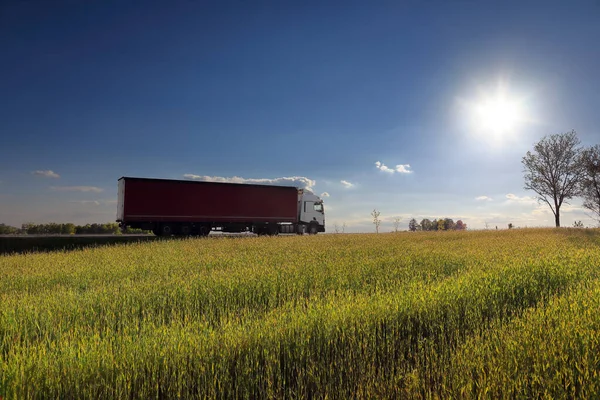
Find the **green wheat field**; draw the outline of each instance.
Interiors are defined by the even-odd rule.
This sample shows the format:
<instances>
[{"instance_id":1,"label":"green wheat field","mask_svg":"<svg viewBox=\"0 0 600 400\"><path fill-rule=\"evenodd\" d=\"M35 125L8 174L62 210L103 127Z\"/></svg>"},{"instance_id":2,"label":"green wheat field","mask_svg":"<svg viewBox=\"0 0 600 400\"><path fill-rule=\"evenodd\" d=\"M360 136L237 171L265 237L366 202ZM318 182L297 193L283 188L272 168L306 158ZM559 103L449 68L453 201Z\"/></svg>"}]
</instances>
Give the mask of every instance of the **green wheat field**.
<instances>
[{"instance_id":1,"label":"green wheat field","mask_svg":"<svg viewBox=\"0 0 600 400\"><path fill-rule=\"evenodd\" d=\"M138 399L179 398L183 399L272 398L596 398L600 397L600 231L580 229L522 229L509 231L444 232L190 239L127 244L65 252L0 256L0 398L131 398Z\"/></svg>"}]
</instances>

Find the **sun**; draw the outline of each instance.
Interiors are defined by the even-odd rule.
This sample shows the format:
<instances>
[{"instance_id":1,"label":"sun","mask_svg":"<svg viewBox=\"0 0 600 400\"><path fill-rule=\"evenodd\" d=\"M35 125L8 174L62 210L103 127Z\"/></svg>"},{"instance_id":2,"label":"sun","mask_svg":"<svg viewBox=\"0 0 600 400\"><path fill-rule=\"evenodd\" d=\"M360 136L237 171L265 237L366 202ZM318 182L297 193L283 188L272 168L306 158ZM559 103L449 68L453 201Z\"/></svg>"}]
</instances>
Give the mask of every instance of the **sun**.
<instances>
[{"instance_id":1,"label":"sun","mask_svg":"<svg viewBox=\"0 0 600 400\"><path fill-rule=\"evenodd\" d=\"M467 107L468 120L470 121L471 131L475 136L491 139L496 143L508 141L517 137L521 128L527 120L527 111L524 99L511 93L505 85L500 84L494 89L489 90L480 89L479 94L474 100L462 103Z\"/></svg>"},{"instance_id":2,"label":"sun","mask_svg":"<svg viewBox=\"0 0 600 400\"><path fill-rule=\"evenodd\" d=\"M517 128L522 118L522 111L517 101L509 99L502 95L485 100L474 107L478 124L483 130L499 134L506 134Z\"/></svg>"}]
</instances>

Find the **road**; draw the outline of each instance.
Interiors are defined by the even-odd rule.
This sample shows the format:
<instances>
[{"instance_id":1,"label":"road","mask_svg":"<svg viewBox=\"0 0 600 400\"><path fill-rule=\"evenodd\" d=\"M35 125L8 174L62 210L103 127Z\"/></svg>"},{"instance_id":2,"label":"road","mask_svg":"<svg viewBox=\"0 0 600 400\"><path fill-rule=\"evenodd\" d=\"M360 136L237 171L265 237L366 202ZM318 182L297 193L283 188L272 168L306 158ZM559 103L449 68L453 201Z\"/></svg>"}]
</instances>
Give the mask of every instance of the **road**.
<instances>
[{"instance_id":1,"label":"road","mask_svg":"<svg viewBox=\"0 0 600 400\"><path fill-rule=\"evenodd\" d=\"M64 234L46 234L34 235L28 234L24 235L20 235L0 235L0 240L4 238L20 238L24 239L33 238L76 238L80 237L95 238L120 237L154 237L154 235L142 234L122 234L118 235L110 234L78 234L74 235Z\"/></svg>"},{"instance_id":2,"label":"road","mask_svg":"<svg viewBox=\"0 0 600 400\"><path fill-rule=\"evenodd\" d=\"M105 245L141 241L151 241L161 239L153 235L95 235L0 235L0 254L33 252L59 250L67 250L100 245Z\"/></svg>"}]
</instances>

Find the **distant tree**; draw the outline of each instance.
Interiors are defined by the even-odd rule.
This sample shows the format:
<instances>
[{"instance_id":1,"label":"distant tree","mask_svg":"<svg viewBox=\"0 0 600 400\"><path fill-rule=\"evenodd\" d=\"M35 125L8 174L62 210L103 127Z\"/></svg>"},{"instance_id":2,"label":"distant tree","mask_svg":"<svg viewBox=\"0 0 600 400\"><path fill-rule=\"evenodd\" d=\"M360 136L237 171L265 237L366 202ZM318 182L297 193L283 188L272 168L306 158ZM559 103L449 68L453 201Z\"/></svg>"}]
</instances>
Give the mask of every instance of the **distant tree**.
<instances>
[{"instance_id":1,"label":"distant tree","mask_svg":"<svg viewBox=\"0 0 600 400\"><path fill-rule=\"evenodd\" d=\"M380 213L380 211L377 211L375 208L370 215L373 217L373 224L375 225L376 233L379 233L380 223L381 225L381 220L379 219Z\"/></svg>"},{"instance_id":2,"label":"distant tree","mask_svg":"<svg viewBox=\"0 0 600 400\"><path fill-rule=\"evenodd\" d=\"M399 217L395 217L394 220L393 225L394 223L394 232L398 232L399 231L399 227L401 219Z\"/></svg>"},{"instance_id":3,"label":"distant tree","mask_svg":"<svg viewBox=\"0 0 600 400\"><path fill-rule=\"evenodd\" d=\"M593 218L600 222L600 145L596 145L583 151L582 161L583 165L583 173L580 182L581 195L584 200L583 207L591 212Z\"/></svg>"},{"instance_id":4,"label":"distant tree","mask_svg":"<svg viewBox=\"0 0 600 400\"><path fill-rule=\"evenodd\" d=\"M345 221L342 225L342 233L345 233L345 230L347 226Z\"/></svg>"},{"instance_id":5,"label":"distant tree","mask_svg":"<svg viewBox=\"0 0 600 400\"><path fill-rule=\"evenodd\" d=\"M75 234L76 226L72 223L64 223L66 224L62 224L61 233L70 235Z\"/></svg>"},{"instance_id":6,"label":"distant tree","mask_svg":"<svg viewBox=\"0 0 600 400\"><path fill-rule=\"evenodd\" d=\"M0 226L0 235L15 234L19 233L19 229L15 227L7 225L3 223L1 223Z\"/></svg>"},{"instance_id":7,"label":"distant tree","mask_svg":"<svg viewBox=\"0 0 600 400\"><path fill-rule=\"evenodd\" d=\"M489 226L488 222L485 222L485 229L488 230L489 228Z\"/></svg>"},{"instance_id":8,"label":"distant tree","mask_svg":"<svg viewBox=\"0 0 600 400\"><path fill-rule=\"evenodd\" d=\"M537 199L546 203L551 209L555 217L555 226L560 228L560 208L565 202L580 193L580 177L583 171L581 157L582 153L579 140L575 131L566 133L546 136L534 145L534 152L528 151L522 162L525 174L525 189L534 191L537 195Z\"/></svg>"},{"instance_id":9,"label":"distant tree","mask_svg":"<svg viewBox=\"0 0 600 400\"><path fill-rule=\"evenodd\" d=\"M135 228L127 227L122 233L129 234L153 234L152 231L139 229L140 228ZM120 234L121 232L120 232L116 234Z\"/></svg>"},{"instance_id":10,"label":"distant tree","mask_svg":"<svg viewBox=\"0 0 600 400\"><path fill-rule=\"evenodd\" d=\"M437 230L440 231L444 231L445 229L445 221L444 219L441 219L437 220Z\"/></svg>"},{"instance_id":11,"label":"distant tree","mask_svg":"<svg viewBox=\"0 0 600 400\"><path fill-rule=\"evenodd\" d=\"M432 230L432 222L428 219L424 218L420 223L421 227L421 230L425 231L429 231Z\"/></svg>"},{"instance_id":12,"label":"distant tree","mask_svg":"<svg viewBox=\"0 0 600 400\"><path fill-rule=\"evenodd\" d=\"M439 224L437 219L434 219L431 223L431 231L437 231L439 228Z\"/></svg>"},{"instance_id":13,"label":"distant tree","mask_svg":"<svg viewBox=\"0 0 600 400\"><path fill-rule=\"evenodd\" d=\"M574 221L573 226L575 228L584 228L584 223L583 225L582 221Z\"/></svg>"},{"instance_id":14,"label":"distant tree","mask_svg":"<svg viewBox=\"0 0 600 400\"><path fill-rule=\"evenodd\" d=\"M334 228L334 233L337 233L335 234L339 233L339 227L336 222L335 224L334 222L333 230Z\"/></svg>"},{"instance_id":15,"label":"distant tree","mask_svg":"<svg viewBox=\"0 0 600 400\"><path fill-rule=\"evenodd\" d=\"M414 218L413 218L409 221L409 225L408 226L410 231L413 232L417 231L419 229L419 225L416 219Z\"/></svg>"},{"instance_id":16,"label":"distant tree","mask_svg":"<svg viewBox=\"0 0 600 400\"><path fill-rule=\"evenodd\" d=\"M508 229L513 229L513 227L514 227L512 223L509 223L508 225Z\"/></svg>"},{"instance_id":17,"label":"distant tree","mask_svg":"<svg viewBox=\"0 0 600 400\"><path fill-rule=\"evenodd\" d=\"M62 226L62 224L54 223L50 223L46 224L46 233L51 234L61 234Z\"/></svg>"},{"instance_id":18,"label":"distant tree","mask_svg":"<svg viewBox=\"0 0 600 400\"><path fill-rule=\"evenodd\" d=\"M467 228L467 224L465 224L462 220L458 220L455 225L455 229L458 230L466 230Z\"/></svg>"},{"instance_id":19,"label":"distant tree","mask_svg":"<svg viewBox=\"0 0 600 400\"><path fill-rule=\"evenodd\" d=\"M76 234L87 234L91 233L91 225L89 224L85 224L87 225L77 225L76 228Z\"/></svg>"},{"instance_id":20,"label":"distant tree","mask_svg":"<svg viewBox=\"0 0 600 400\"><path fill-rule=\"evenodd\" d=\"M23 225L22 223L21 229L24 233L29 234L37 234L37 226L33 223L24 223Z\"/></svg>"},{"instance_id":21,"label":"distant tree","mask_svg":"<svg viewBox=\"0 0 600 400\"><path fill-rule=\"evenodd\" d=\"M116 223L108 223L102 225L102 233L107 234L118 234L120 233L120 229L118 224Z\"/></svg>"},{"instance_id":22,"label":"distant tree","mask_svg":"<svg viewBox=\"0 0 600 400\"><path fill-rule=\"evenodd\" d=\"M445 218L444 221L444 230L454 230L455 228L455 224L452 218Z\"/></svg>"}]
</instances>

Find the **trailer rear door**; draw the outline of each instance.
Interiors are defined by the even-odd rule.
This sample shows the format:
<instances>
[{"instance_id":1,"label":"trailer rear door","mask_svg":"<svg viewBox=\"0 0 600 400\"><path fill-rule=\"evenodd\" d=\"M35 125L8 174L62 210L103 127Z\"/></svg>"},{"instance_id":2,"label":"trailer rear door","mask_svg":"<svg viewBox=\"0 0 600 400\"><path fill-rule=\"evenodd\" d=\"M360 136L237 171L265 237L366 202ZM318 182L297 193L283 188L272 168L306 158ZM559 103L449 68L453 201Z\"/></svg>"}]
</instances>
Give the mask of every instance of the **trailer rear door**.
<instances>
[{"instance_id":1,"label":"trailer rear door","mask_svg":"<svg viewBox=\"0 0 600 400\"><path fill-rule=\"evenodd\" d=\"M124 220L125 190L125 180L126 179L122 178L118 180L118 195L117 216L117 221L122 221Z\"/></svg>"}]
</instances>

